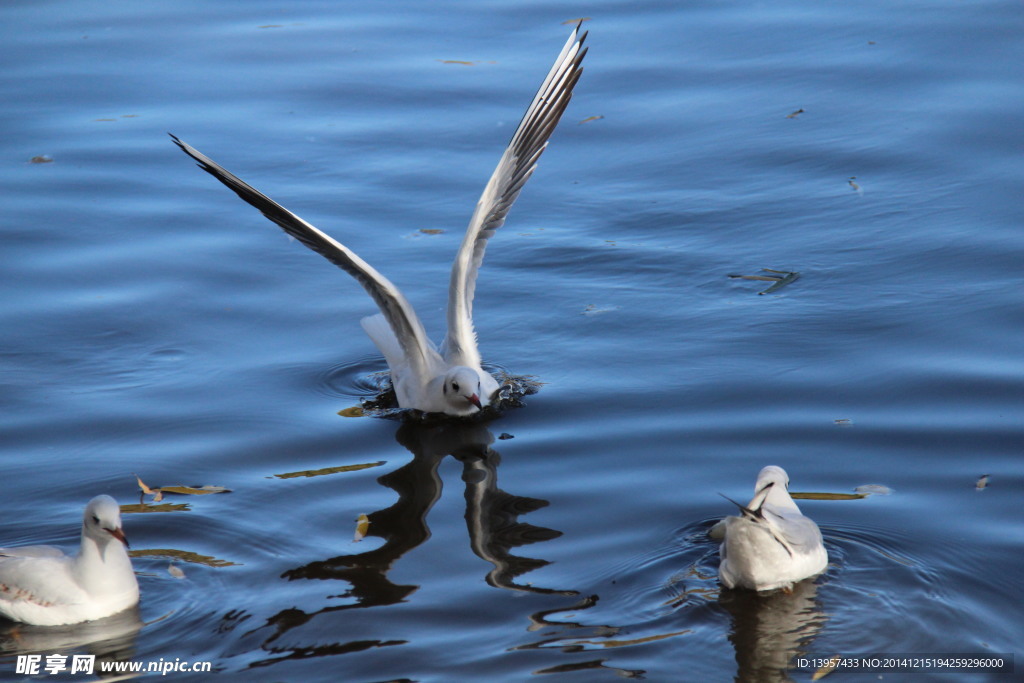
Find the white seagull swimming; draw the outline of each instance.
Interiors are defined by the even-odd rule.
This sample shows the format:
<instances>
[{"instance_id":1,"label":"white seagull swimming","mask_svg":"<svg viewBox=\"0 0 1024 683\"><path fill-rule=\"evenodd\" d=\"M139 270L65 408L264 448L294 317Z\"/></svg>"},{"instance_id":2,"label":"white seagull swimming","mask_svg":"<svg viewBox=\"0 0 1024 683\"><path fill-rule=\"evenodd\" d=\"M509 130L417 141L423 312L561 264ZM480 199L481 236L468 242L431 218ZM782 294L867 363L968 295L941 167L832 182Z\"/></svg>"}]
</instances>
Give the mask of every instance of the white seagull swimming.
<instances>
[{"instance_id":1,"label":"white seagull swimming","mask_svg":"<svg viewBox=\"0 0 1024 683\"><path fill-rule=\"evenodd\" d=\"M759 591L767 591L779 588L788 589L796 582L823 572L827 566L828 558L819 528L814 521L802 514L788 492L789 476L780 466L767 466L759 473L752 500L745 506L730 500L740 508L741 516L728 516L711 529L712 538L725 536L720 548L719 579L726 588L742 587Z\"/></svg>"},{"instance_id":2,"label":"white seagull swimming","mask_svg":"<svg viewBox=\"0 0 1024 683\"><path fill-rule=\"evenodd\" d=\"M473 415L495 399L500 385L493 376L483 370L471 313L477 277L489 237L503 225L508 211L532 173L572 95L572 91L582 72L581 63L587 51L582 45L587 34L580 35L576 26L524 115L479 200L453 264L450 279L447 315L447 333L439 351L429 339L419 318L399 289L351 250L224 169L200 152L171 134L173 141L205 170L295 238L353 276L375 301L382 313L362 319L362 327L386 359L400 408L458 416Z\"/></svg>"},{"instance_id":3,"label":"white seagull swimming","mask_svg":"<svg viewBox=\"0 0 1024 683\"><path fill-rule=\"evenodd\" d=\"M79 553L70 557L54 546L28 546L0 549L0 614L15 621L44 626L71 624L107 617L136 605L139 600L138 584L126 549L128 543L121 526L120 509L116 501L108 495L101 495L92 499L85 508Z\"/></svg>"}]
</instances>

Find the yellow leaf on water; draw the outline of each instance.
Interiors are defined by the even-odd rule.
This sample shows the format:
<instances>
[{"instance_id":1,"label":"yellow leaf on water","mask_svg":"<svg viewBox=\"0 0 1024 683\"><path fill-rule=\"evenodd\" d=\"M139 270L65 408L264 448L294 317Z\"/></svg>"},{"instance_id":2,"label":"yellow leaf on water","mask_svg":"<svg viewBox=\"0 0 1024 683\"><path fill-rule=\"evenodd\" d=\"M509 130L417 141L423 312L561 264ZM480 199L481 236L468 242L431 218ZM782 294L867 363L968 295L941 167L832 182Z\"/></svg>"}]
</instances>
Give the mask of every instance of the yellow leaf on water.
<instances>
[{"instance_id":1,"label":"yellow leaf on water","mask_svg":"<svg viewBox=\"0 0 1024 683\"><path fill-rule=\"evenodd\" d=\"M357 523L355 532L353 542L358 542L363 539L368 531L370 524L368 517L364 514L360 514L357 519Z\"/></svg>"},{"instance_id":2,"label":"yellow leaf on water","mask_svg":"<svg viewBox=\"0 0 1024 683\"><path fill-rule=\"evenodd\" d=\"M811 680L814 681L819 680L833 671L838 665L841 660L841 656L837 655L831 658L827 663L818 669L816 671L812 676Z\"/></svg>"},{"instance_id":3,"label":"yellow leaf on water","mask_svg":"<svg viewBox=\"0 0 1024 683\"><path fill-rule=\"evenodd\" d=\"M438 61L444 64L449 64L464 65L473 66L476 62L467 61L459 60L444 60L438 59Z\"/></svg>"},{"instance_id":4,"label":"yellow leaf on water","mask_svg":"<svg viewBox=\"0 0 1024 683\"><path fill-rule=\"evenodd\" d=\"M360 406L355 406L338 411L338 415L345 417L360 417L364 416L364 409Z\"/></svg>"},{"instance_id":5,"label":"yellow leaf on water","mask_svg":"<svg viewBox=\"0 0 1024 683\"><path fill-rule=\"evenodd\" d=\"M594 115L579 121L579 124L587 123L588 122L598 120L605 118L603 115Z\"/></svg>"},{"instance_id":6,"label":"yellow leaf on water","mask_svg":"<svg viewBox=\"0 0 1024 683\"><path fill-rule=\"evenodd\" d=\"M239 564L209 556L201 555L197 553L175 549L142 549L140 550L129 550L129 555L134 558L141 557L163 557L174 558L186 562L214 567L240 566Z\"/></svg>"},{"instance_id":7,"label":"yellow leaf on water","mask_svg":"<svg viewBox=\"0 0 1024 683\"><path fill-rule=\"evenodd\" d=\"M173 564L169 565L167 570L170 575L174 578L181 579L185 578L185 572L177 566Z\"/></svg>"}]
</instances>

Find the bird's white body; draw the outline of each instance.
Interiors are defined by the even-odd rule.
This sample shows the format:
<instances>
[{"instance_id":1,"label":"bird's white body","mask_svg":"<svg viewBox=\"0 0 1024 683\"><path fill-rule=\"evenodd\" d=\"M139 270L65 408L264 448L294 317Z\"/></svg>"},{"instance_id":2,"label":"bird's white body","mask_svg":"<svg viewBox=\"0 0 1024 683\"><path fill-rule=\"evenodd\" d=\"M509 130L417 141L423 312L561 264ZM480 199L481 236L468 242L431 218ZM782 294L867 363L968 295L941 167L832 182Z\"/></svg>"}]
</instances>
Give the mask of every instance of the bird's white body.
<instances>
[{"instance_id":1,"label":"bird's white body","mask_svg":"<svg viewBox=\"0 0 1024 683\"><path fill-rule=\"evenodd\" d=\"M745 588L762 591L791 587L794 583L819 574L826 569L828 558L819 529L814 521L802 514L788 492L789 477L781 467L769 466L760 471L755 488L755 495L747 506L740 506L742 516L730 516L721 521L711 533L725 536L720 548L719 579L726 588Z\"/></svg>"},{"instance_id":2,"label":"bird's white body","mask_svg":"<svg viewBox=\"0 0 1024 683\"><path fill-rule=\"evenodd\" d=\"M523 117L480 198L453 263L448 293L447 334L439 349L431 343L415 311L398 288L348 248L238 178L195 149L172 135L176 144L203 168L288 233L353 276L376 302L381 313L363 319L361 325L387 360L400 408L458 416L473 415L496 399L499 386L493 375L483 370L471 313L477 278L489 237L503 224L509 209L532 174L550 136L572 96L573 89L582 72L581 62L586 53L578 27L573 31Z\"/></svg>"},{"instance_id":3,"label":"bird's white body","mask_svg":"<svg viewBox=\"0 0 1024 683\"><path fill-rule=\"evenodd\" d=\"M0 549L0 614L12 620L43 626L71 624L107 617L134 606L139 600L138 584L126 548L126 542L121 527L119 507L112 497L103 495L91 500L85 509L80 547L77 554L68 556L58 548L50 546L29 546Z\"/></svg>"}]
</instances>

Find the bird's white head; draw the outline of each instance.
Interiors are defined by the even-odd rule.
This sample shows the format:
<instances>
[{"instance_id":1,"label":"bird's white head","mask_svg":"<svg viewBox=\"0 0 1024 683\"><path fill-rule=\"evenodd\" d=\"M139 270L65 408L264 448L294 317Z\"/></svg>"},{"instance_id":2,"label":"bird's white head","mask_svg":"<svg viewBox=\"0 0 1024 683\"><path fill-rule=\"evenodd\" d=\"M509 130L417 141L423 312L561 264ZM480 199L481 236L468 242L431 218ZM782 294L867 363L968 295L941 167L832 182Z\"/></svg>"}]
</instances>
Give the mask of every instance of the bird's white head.
<instances>
[{"instance_id":1,"label":"bird's white head","mask_svg":"<svg viewBox=\"0 0 1024 683\"><path fill-rule=\"evenodd\" d=\"M449 370L444 379L443 389L445 402L449 409L444 412L455 415L468 415L480 411L483 407L479 373L472 368L460 366ZM485 396L483 400L490 400Z\"/></svg>"},{"instance_id":2,"label":"bird's white head","mask_svg":"<svg viewBox=\"0 0 1024 683\"><path fill-rule=\"evenodd\" d=\"M116 539L127 547L128 541L122 529L121 522L120 508L115 499L108 495L99 495L92 499L86 506L83 518L83 534L95 541L100 548L104 548L111 539Z\"/></svg>"},{"instance_id":3,"label":"bird's white head","mask_svg":"<svg viewBox=\"0 0 1024 683\"><path fill-rule=\"evenodd\" d=\"M755 487L755 496L767 487L771 487L764 502L779 507L797 508L789 493L789 477L785 470L778 466L771 465L763 468L759 473Z\"/></svg>"}]
</instances>

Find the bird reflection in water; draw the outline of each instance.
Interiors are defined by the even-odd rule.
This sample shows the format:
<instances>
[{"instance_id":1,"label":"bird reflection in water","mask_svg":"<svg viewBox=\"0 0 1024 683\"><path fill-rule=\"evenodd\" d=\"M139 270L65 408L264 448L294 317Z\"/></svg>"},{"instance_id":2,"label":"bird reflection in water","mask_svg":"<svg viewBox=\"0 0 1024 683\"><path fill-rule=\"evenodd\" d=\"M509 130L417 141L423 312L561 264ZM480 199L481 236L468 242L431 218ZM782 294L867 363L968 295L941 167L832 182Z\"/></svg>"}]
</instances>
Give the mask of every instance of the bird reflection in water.
<instances>
[{"instance_id":1,"label":"bird reflection in water","mask_svg":"<svg viewBox=\"0 0 1024 683\"><path fill-rule=\"evenodd\" d=\"M761 594L750 590L722 590L718 603L733 617L729 640L734 645L737 667L736 681L767 683L791 681L789 674L794 657L809 650L811 643L828 620L817 601L817 583L811 579L795 583L790 591L775 591Z\"/></svg>"},{"instance_id":2,"label":"bird reflection in water","mask_svg":"<svg viewBox=\"0 0 1024 683\"><path fill-rule=\"evenodd\" d=\"M462 479L465 485L466 517L470 546L475 554L492 565L485 578L488 584L497 588L543 594L576 595L575 591L541 587L516 581L522 575L549 564L546 560L513 555L514 548L558 538L561 532L519 521L519 517L548 505L548 501L509 494L497 487L497 469L501 457L491 446L495 439L484 423L457 423L449 421L431 424L407 423L399 428L395 439L415 455L409 463L377 479L381 485L398 493L398 500L392 506L369 514L366 538L375 537L384 540L380 546L362 553L338 556L291 569L281 574L285 580L345 581L349 586L342 596L347 604L327 606L312 613L296 608L282 610L243 638L261 637L260 648L277 656L250 665L258 667L287 659L333 655L375 647L399 644L405 641L364 641L304 647L281 647L274 643L286 633L323 614L351 609L383 606L404 602L419 586L395 584L387 575L399 559L431 537L426 517L443 492L438 467L448 454L463 465Z\"/></svg>"},{"instance_id":3,"label":"bird reflection in water","mask_svg":"<svg viewBox=\"0 0 1024 683\"><path fill-rule=\"evenodd\" d=\"M129 662L135 658L137 637L143 625L137 605L116 614L105 618L68 625L56 626L33 626L0 619L0 655L5 658L23 654L40 654L44 656L56 653L67 654L84 654L96 656L94 670L99 671L100 663ZM10 672L15 665L12 659Z\"/></svg>"}]
</instances>

